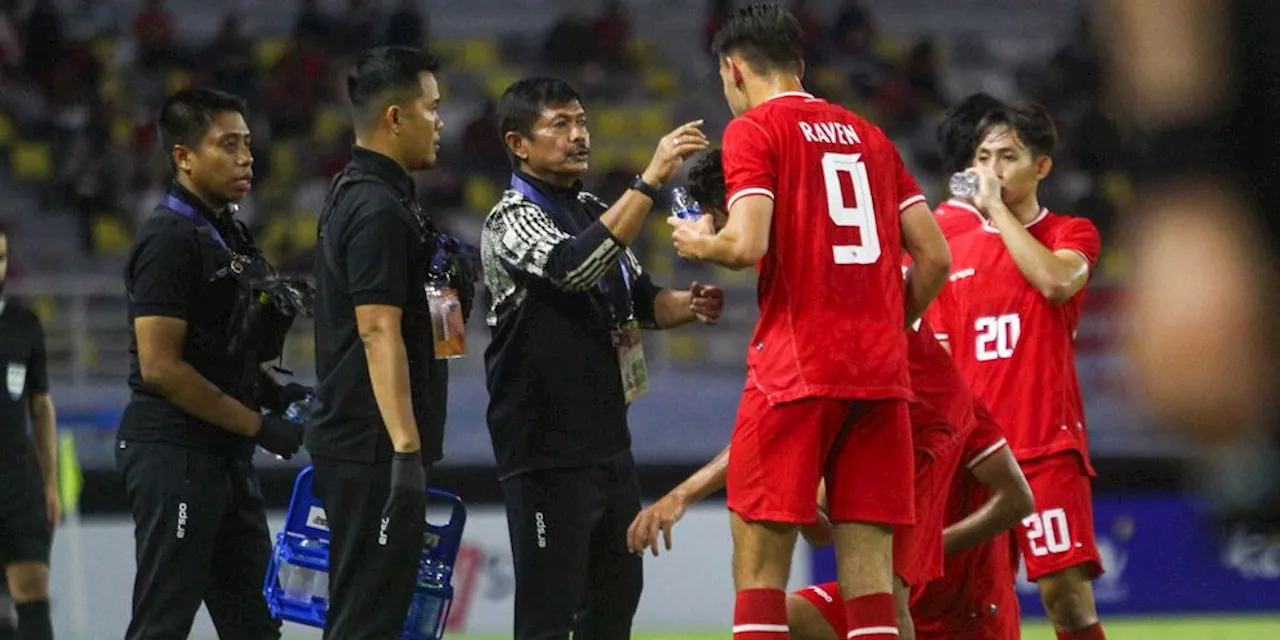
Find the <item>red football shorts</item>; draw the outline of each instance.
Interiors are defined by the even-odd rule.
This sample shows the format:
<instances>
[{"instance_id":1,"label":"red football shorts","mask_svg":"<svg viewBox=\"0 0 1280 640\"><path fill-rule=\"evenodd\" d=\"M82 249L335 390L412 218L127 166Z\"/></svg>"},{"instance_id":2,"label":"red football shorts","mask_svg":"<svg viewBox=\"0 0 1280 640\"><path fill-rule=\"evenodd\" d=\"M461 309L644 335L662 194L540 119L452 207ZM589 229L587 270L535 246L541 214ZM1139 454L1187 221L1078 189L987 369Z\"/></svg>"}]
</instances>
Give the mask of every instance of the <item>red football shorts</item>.
<instances>
[{"instance_id":1,"label":"red football shorts","mask_svg":"<svg viewBox=\"0 0 1280 640\"><path fill-rule=\"evenodd\" d=\"M744 390L732 439L727 475L727 505L744 520L800 524L815 524L819 478L826 478L829 517L834 522L871 522L891 525L914 524L913 451L906 400L862 401L808 398L771 406L762 392L752 387Z\"/></svg>"},{"instance_id":2,"label":"red football shorts","mask_svg":"<svg viewBox=\"0 0 1280 640\"><path fill-rule=\"evenodd\" d=\"M955 439L955 430L943 422L939 424L938 435L946 435L945 439L935 438L929 448L920 445L924 438L916 439L915 458L915 502L916 524L895 527L893 553L894 573L910 586L920 585L943 576L944 569L943 534L948 496L960 462L962 443ZM915 435L928 436L920 431L929 427L917 424ZM913 412L913 418L920 419L920 412Z\"/></svg>"},{"instance_id":3,"label":"red football shorts","mask_svg":"<svg viewBox=\"0 0 1280 640\"><path fill-rule=\"evenodd\" d=\"M1026 565L1028 580L1032 581L1077 565L1084 565L1091 580L1104 574L1100 554L1096 544L1091 496L1091 481L1078 454L1073 451L1024 462L1021 466L1034 495L1036 512L1022 521L1014 530L1016 548Z\"/></svg>"},{"instance_id":4,"label":"red football shorts","mask_svg":"<svg viewBox=\"0 0 1280 640\"><path fill-rule=\"evenodd\" d=\"M847 632L845 605L836 582L830 582L804 588L794 593L814 606L835 632L837 638L845 639Z\"/></svg>"},{"instance_id":5,"label":"red football shorts","mask_svg":"<svg viewBox=\"0 0 1280 640\"><path fill-rule=\"evenodd\" d=\"M1015 589L1016 575L1009 549L1009 539L1007 531L980 546L958 552L949 557L946 566L947 575L921 588L913 588L911 606L917 640L1019 640L1021 636L1020 607Z\"/></svg>"}]
</instances>

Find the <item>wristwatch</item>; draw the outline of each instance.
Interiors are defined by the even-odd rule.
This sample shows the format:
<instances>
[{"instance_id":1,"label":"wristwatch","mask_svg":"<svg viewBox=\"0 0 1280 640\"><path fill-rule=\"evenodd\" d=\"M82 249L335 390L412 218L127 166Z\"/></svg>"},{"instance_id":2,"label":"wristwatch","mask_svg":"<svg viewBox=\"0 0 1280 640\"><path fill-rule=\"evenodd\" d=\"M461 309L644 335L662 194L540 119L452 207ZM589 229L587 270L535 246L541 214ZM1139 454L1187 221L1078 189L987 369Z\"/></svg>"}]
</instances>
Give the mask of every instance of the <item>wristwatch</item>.
<instances>
[{"instance_id":1,"label":"wristwatch","mask_svg":"<svg viewBox=\"0 0 1280 640\"><path fill-rule=\"evenodd\" d=\"M637 175L630 187L630 188L638 191L656 202L659 199L660 193L659 189L652 186L645 181L641 175Z\"/></svg>"}]
</instances>

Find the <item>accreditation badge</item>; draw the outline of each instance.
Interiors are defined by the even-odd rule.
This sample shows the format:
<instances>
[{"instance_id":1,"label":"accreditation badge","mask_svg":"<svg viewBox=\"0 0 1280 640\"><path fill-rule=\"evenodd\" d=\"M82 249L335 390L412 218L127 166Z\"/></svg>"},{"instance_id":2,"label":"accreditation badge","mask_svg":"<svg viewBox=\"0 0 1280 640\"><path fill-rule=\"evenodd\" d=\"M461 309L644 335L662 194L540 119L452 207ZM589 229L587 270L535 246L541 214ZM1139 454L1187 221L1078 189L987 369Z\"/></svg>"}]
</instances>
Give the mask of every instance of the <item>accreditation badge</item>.
<instances>
[{"instance_id":1,"label":"accreditation badge","mask_svg":"<svg viewBox=\"0 0 1280 640\"><path fill-rule=\"evenodd\" d=\"M613 344L617 351L624 394L627 405L649 391L649 381L639 325L634 319L613 330L612 335Z\"/></svg>"},{"instance_id":2,"label":"accreditation badge","mask_svg":"<svg viewBox=\"0 0 1280 640\"><path fill-rule=\"evenodd\" d=\"M12 400L18 400L22 397L25 387L27 368L25 364L21 363L12 362L8 364L6 380L8 392Z\"/></svg>"}]
</instances>

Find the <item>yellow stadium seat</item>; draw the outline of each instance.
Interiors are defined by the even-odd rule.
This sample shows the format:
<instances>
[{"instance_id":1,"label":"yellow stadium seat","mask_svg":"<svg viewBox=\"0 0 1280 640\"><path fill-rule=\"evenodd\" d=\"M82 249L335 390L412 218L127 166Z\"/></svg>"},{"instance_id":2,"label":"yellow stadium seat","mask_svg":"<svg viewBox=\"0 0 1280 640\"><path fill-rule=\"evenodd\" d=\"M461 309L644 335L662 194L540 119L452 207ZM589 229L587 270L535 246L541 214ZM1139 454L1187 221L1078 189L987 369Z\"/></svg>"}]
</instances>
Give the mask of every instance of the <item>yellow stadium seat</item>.
<instances>
[{"instance_id":1,"label":"yellow stadium seat","mask_svg":"<svg viewBox=\"0 0 1280 640\"><path fill-rule=\"evenodd\" d=\"M291 233L290 241L293 246L299 249L308 250L315 247L317 239L317 218L309 215L295 215L291 221L289 229Z\"/></svg>"},{"instance_id":2,"label":"yellow stadium seat","mask_svg":"<svg viewBox=\"0 0 1280 640\"><path fill-rule=\"evenodd\" d=\"M117 48L117 41L113 38L96 38L92 44L92 51L95 58L97 60L105 66L109 66L115 55Z\"/></svg>"},{"instance_id":3,"label":"yellow stadium seat","mask_svg":"<svg viewBox=\"0 0 1280 640\"><path fill-rule=\"evenodd\" d=\"M271 172L273 180L289 180L298 174L298 164L293 147L286 142L276 142L271 147L270 153L271 161Z\"/></svg>"},{"instance_id":4,"label":"yellow stadium seat","mask_svg":"<svg viewBox=\"0 0 1280 640\"><path fill-rule=\"evenodd\" d=\"M318 142L324 144L335 142L345 133L349 121L349 117L345 110L337 107L329 107L321 110L314 121L313 128L313 139Z\"/></svg>"},{"instance_id":5,"label":"yellow stadium seat","mask_svg":"<svg viewBox=\"0 0 1280 640\"><path fill-rule=\"evenodd\" d=\"M110 103L114 103L127 102L129 98L126 91L121 75L117 72L108 70L103 75L99 89L99 93L104 101Z\"/></svg>"},{"instance_id":6,"label":"yellow stadium seat","mask_svg":"<svg viewBox=\"0 0 1280 640\"><path fill-rule=\"evenodd\" d=\"M875 38L872 44L872 49L874 53L884 59L892 62L898 60L903 54L905 50L904 42L901 39L890 36L881 35Z\"/></svg>"},{"instance_id":7,"label":"yellow stadium seat","mask_svg":"<svg viewBox=\"0 0 1280 640\"><path fill-rule=\"evenodd\" d=\"M1132 182L1128 176L1119 172L1113 172L1102 176L1100 189L1105 198L1115 207L1119 210L1125 210L1130 207L1134 197L1133 193L1134 189Z\"/></svg>"},{"instance_id":8,"label":"yellow stadium seat","mask_svg":"<svg viewBox=\"0 0 1280 640\"><path fill-rule=\"evenodd\" d=\"M496 101L506 90L506 89L518 79L517 75L504 69L504 70L493 71L489 74L486 86L489 98Z\"/></svg>"},{"instance_id":9,"label":"yellow stadium seat","mask_svg":"<svg viewBox=\"0 0 1280 640\"><path fill-rule=\"evenodd\" d=\"M646 145L638 144L632 146L628 152L626 169L640 171L649 164L653 157L654 149L652 145Z\"/></svg>"},{"instance_id":10,"label":"yellow stadium seat","mask_svg":"<svg viewBox=\"0 0 1280 640\"><path fill-rule=\"evenodd\" d=\"M12 175L19 180L34 182L46 182L52 180L54 176L54 167L51 150L48 144L39 142L18 142L11 152L10 160Z\"/></svg>"},{"instance_id":11,"label":"yellow stadium seat","mask_svg":"<svg viewBox=\"0 0 1280 640\"><path fill-rule=\"evenodd\" d=\"M133 135L133 126L127 118L119 117L112 120L110 127L110 135L111 139L114 144L123 145L127 144L131 139Z\"/></svg>"},{"instance_id":12,"label":"yellow stadium seat","mask_svg":"<svg viewBox=\"0 0 1280 640\"><path fill-rule=\"evenodd\" d=\"M606 172L612 169L618 162L619 155L615 146L610 144L600 143L593 143L591 150L591 168L593 171Z\"/></svg>"},{"instance_id":13,"label":"yellow stadium seat","mask_svg":"<svg viewBox=\"0 0 1280 640\"><path fill-rule=\"evenodd\" d=\"M632 59L638 62L643 66L647 66L653 60L652 49L649 44L645 39L637 37L631 37L627 43L627 52Z\"/></svg>"},{"instance_id":14,"label":"yellow stadium seat","mask_svg":"<svg viewBox=\"0 0 1280 640\"><path fill-rule=\"evenodd\" d=\"M166 91L171 94L189 87L191 79L191 73L181 70L171 70L168 74L166 80Z\"/></svg>"},{"instance_id":15,"label":"yellow stadium seat","mask_svg":"<svg viewBox=\"0 0 1280 640\"><path fill-rule=\"evenodd\" d=\"M257 44L256 55L260 71L267 71L276 65L289 49L290 43L289 38L279 37L272 37L259 40Z\"/></svg>"},{"instance_id":16,"label":"yellow stadium seat","mask_svg":"<svg viewBox=\"0 0 1280 640\"><path fill-rule=\"evenodd\" d=\"M499 65L500 55L492 39L478 38L463 42L458 53L457 64L460 68L477 69L491 68Z\"/></svg>"},{"instance_id":17,"label":"yellow stadium seat","mask_svg":"<svg viewBox=\"0 0 1280 640\"><path fill-rule=\"evenodd\" d=\"M496 204L501 197L501 191L494 181L485 176L477 174L468 177L465 184L464 200L467 211L485 216Z\"/></svg>"},{"instance_id":18,"label":"yellow stadium seat","mask_svg":"<svg viewBox=\"0 0 1280 640\"><path fill-rule=\"evenodd\" d=\"M123 253L131 247L131 231L116 217L107 215L99 215L94 217L91 224L94 247L102 252L113 253Z\"/></svg>"},{"instance_id":19,"label":"yellow stadium seat","mask_svg":"<svg viewBox=\"0 0 1280 640\"><path fill-rule=\"evenodd\" d=\"M43 325L47 328L56 325L58 317L56 301L52 295L37 295L31 301L31 309L38 317Z\"/></svg>"},{"instance_id":20,"label":"yellow stadium seat","mask_svg":"<svg viewBox=\"0 0 1280 640\"><path fill-rule=\"evenodd\" d=\"M629 131L633 127L633 123L626 112L620 109L607 107L601 107L591 114L591 130L594 135L609 142L613 143L627 136Z\"/></svg>"},{"instance_id":21,"label":"yellow stadium seat","mask_svg":"<svg viewBox=\"0 0 1280 640\"><path fill-rule=\"evenodd\" d=\"M15 130L12 122L4 113L0 113L0 148L6 148L11 145L15 138Z\"/></svg>"},{"instance_id":22,"label":"yellow stadium seat","mask_svg":"<svg viewBox=\"0 0 1280 640\"><path fill-rule=\"evenodd\" d=\"M635 114L637 135L647 139L655 139L669 132L674 127L666 109L660 105L651 105L637 109Z\"/></svg>"},{"instance_id":23,"label":"yellow stadium seat","mask_svg":"<svg viewBox=\"0 0 1280 640\"><path fill-rule=\"evenodd\" d=\"M646 87L660 98L669 99L676 97L679 89L679 81L677 75L665 69L652 69L645 73L645 79Z\"/></svg>"}]
</instances>

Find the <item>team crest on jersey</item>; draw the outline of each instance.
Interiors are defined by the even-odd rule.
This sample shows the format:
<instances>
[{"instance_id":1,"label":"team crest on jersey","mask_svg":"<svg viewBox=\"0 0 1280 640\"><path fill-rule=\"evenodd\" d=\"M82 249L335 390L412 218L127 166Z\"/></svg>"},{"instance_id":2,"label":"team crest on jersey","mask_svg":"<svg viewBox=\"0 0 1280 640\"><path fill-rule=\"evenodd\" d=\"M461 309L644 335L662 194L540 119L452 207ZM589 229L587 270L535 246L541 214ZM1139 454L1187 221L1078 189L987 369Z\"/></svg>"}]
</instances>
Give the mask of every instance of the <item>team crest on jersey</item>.
<instances>
[{"instance_id":1,"label":"team crest on jersey","mask_svg":"<svg viewBox=\"0 0 1280 640\"><path fill-rule=\"evenodd\" d=\"M7 368L7 388L11 399L16 401L22 397L25 387L27 368L25 364L10 362Z\"/></svg>"}]
</instances>

